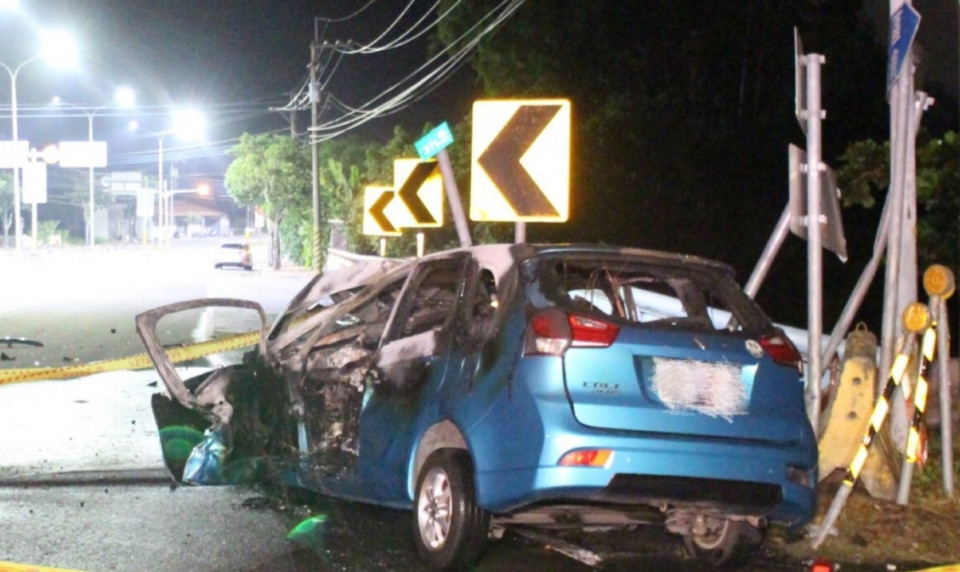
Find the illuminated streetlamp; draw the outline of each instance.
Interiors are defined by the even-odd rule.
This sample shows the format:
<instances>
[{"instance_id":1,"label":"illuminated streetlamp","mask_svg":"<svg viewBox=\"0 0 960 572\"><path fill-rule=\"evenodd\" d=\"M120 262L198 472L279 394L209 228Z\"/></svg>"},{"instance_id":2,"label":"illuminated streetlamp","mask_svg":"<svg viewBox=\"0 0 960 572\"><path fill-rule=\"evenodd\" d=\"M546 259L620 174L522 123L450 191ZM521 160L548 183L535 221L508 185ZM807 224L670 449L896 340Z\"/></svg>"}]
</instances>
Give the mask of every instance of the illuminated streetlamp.
<instances>
[{"instance_id":1,"label":"illuminated streetlamp","mask_svg":"<svg viewBox=\"0 0 960 572\"><path fill-rule=\"evenodd\" d=\"M18 122L17 77L22 68L28 64L43 58L54 65L60 65L74 63L76 59L76 51L75 44L70 36L63 32L58 32L44 34L42 38L43 48L41 53L26 60L13 68L2 62L0 64L9 74L11 85L11 100L12 140L15 146L19 140ZM15 250L20 251L22 247L22 231L20 185L20 167L15 165L13 180L15 231ZM35 202L32 208L36 208Z\"/></svg>"},{"instance_id":2,"label":"illuminated streetlamp","mask_svg":"<svg viewBox=\"0 0 960 572\"><path fill-rule=\"evenodd\" d=\"M115 106L126 108L134 107L135 101L134 91L127 87L121 87L116 90L113 104L108 104L93 108L86 108L70 103L61 101L59 97L54 98L54 105L65 105L77 109L88 118L88 141L92 147L93 140L93 119L96 114L104 109ZM94 230L95 212L94 177L94 168L92 163L89 167L89 213L86 228L88 245L93 246L95 242Z\"/></svg>"}]
</instances>

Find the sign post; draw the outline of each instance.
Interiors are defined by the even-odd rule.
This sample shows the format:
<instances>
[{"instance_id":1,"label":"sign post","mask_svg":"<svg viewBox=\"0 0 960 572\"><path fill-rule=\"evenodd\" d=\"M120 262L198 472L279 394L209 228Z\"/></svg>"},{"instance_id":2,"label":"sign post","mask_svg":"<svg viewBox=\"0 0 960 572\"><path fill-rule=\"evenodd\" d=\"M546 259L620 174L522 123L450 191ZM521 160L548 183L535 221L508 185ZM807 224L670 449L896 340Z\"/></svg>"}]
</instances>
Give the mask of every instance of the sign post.
<instances>
[{"instance_id":1,"label":"sign post","mask_svg":"<svg viewBox=\"0 0 960 572\"><path fill-rule=\"evenodd\" d=\"M880 344L880 371L887 371L892 366L899 329L898 319L908 305L917 300L917 275L914 231L916 207L915 195L908 193L909 182L913 181L914 172L913 157L915 137L911 123L916 103L913 85L912 45L921 18L907 1L891 0L891 10L887 73L887 92L890 108L890 190L885 208L889 208L889 215L884 282L884 297ZM891 435L901 451L906 438L907 420L905 403L899 397L892 402L891 419Z\"/></svg>"},{"instance_id":2,"label":"sign post","mask_svg":"<svg viewBox=\"0 0 960 572\"><path fill-rule=\"evenodd\" d=\"M428 160L436 156L439 164L448 201L457 231L461 247L471 246L472 242L455 178L446 148L455 141L447 122L443 122L415 143L415 147L421 159Z\"/></svg>"}]
</instances>

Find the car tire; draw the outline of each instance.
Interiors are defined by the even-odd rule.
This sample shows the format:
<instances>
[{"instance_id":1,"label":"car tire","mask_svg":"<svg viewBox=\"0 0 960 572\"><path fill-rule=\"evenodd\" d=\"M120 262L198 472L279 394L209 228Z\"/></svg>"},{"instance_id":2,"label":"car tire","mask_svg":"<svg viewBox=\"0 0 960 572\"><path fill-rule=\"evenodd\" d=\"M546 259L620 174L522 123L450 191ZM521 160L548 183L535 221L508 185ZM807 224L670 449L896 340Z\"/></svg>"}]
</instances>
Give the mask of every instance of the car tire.
<instances>
[{"instance_id":1,"label":"car tire","mask_svg":"<svg viewBox=\"0 0 960 572\"><path fill-rule=\"evenodd\" d=\"M699 535L690 534L684 536L684 543L687 550L692 556L704 563L716 567L745 564L758 552L763 540L763 531L746 521L717 518L711 518L707 533Z\"/></svg>"},{"instance_id":2,"label":"car tire","mask_svg":"<svg viewBox=\"0 0 960 572\"><path fill-rule=\"evenodd\" d=\"M466 452L461 450L441 450L433 453L427 460L419 474L417 481L413 519L414 537L419 557L430 566L437 569L460 569L470 567L478 560L486 546L490 519L489 514L477 505L472 465Z\"/></svg>"}]
</instances>

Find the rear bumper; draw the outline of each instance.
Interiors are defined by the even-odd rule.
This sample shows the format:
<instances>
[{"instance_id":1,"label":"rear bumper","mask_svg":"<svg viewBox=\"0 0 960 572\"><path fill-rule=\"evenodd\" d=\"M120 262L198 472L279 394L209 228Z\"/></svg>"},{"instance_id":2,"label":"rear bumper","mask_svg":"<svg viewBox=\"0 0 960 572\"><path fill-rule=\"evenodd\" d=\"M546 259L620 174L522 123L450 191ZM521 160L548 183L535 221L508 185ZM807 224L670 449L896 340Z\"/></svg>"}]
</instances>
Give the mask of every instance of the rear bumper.
<instances>
[{"instance_id":1,"label":"rear bumper","mask_svg":"<svg viewBox=\"0 0 960 572\"><path fill-rule=\"evenodd\" d=\"M547 437L540 466L524 469L479 472L477 476L478 496L482 507L494 513L509 513L523 510L527 505L566 504L578 502L629 506L639 504L676 507L693 506L736 514L762 516L770 521L790 525L803 524L812 518L815 508L816 460L791 447L739 443L693 441L660 436L653 438L618 435L590 435L591 430L578 434L565 434L553 438ZM614 450L607 467L563 467L555 465L562 455L572 450L602 448Z\"/></svg>"},{"instance_id":2,"label":"rear bumper","mask_svg":"<svg viewBox=\"0 0 960 572\"><path fill-rule=\"evenodd\" d=\"M214 264L215 268L231 267L242 268L246 269L250 267L250 265L245 263L232 261L233 262L217 262Z\"/></svg>"}]
</instances>

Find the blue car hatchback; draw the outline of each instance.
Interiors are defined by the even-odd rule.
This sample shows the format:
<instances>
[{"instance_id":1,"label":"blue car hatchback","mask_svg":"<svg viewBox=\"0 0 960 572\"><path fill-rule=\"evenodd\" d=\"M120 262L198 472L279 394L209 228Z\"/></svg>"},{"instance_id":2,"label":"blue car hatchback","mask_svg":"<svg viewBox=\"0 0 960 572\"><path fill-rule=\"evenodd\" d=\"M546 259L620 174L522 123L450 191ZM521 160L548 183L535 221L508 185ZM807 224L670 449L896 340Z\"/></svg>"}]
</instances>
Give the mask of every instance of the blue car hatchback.
<instances>
[{"instance_id":1,"label":"blue car hatchback","mask_svg":"<svg viewBox=\"0 0 960 572\"><path fill-rule=\"evenodd\" d=\"M154 406L161 427L192 414L195 425L222 435L229 453L222 471L206 482L226 478L231 463L250 458L286 459L284 478L302 488L345 499L412 510L413 537L420 557L433 568L465 568L480 558L489 540L513 525L555 528L625 527L657 521L682 538L691 555L716 566L747 559L759 548L767 522L798 526L812 519L815 501L817 442L804 410L801 356L787 338L740 289L727 265L691 256L610 246L521 244L476 246L437 253L412 261L372 260L316 276L292 301L242 363L182 382L152 332L159 316L197 305L197 301L171 305L138 316L138 328L173 400L155 395ZM228 300L205 300L206 304L256 305Z\"/></svg>"}]
</instances>

